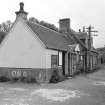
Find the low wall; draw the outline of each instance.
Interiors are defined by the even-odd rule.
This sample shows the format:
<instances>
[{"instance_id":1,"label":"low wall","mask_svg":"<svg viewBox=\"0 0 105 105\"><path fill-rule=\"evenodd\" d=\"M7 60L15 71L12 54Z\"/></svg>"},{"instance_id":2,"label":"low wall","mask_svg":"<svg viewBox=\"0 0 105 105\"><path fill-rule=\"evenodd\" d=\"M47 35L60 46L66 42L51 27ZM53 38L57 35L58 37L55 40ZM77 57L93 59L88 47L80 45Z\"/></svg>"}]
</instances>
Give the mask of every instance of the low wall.
<instances>
[{"instance_id":1,"label":"low wall","mask_svg":"<svg viewBox=\"0 0 105 105\"><path fill-rule=\"evenodd\" d=\"M12 68L4 67L0 67L0 77L3 76L4 76L11 79L12 80L14 78L19 78L24 77L28 79L31 79L32 78L36 80L36 82L41 83L48 83L50 80L53 74L54 69L48 68L50 69L46 69L34 68ZM59 69L58 69L60 77L61 75L62 77L62 72L61 71L63 70Z\"/></svg>"},{"instance_id":2,"label":"low wall","mask_svg":"<svg viewBox=\"0 0 105 105\"><path fill-rule=\"evenodd\" d=\"M32 68L12 68L4 67L0 67L0 76L4 76L10 78L12 81L13 78L17 78L24 77L29 79L33 78L36 79L37 82L49 82L50 79L52 75L53 71L52 69L46 69Z\"/></svg>"}]
</instances>

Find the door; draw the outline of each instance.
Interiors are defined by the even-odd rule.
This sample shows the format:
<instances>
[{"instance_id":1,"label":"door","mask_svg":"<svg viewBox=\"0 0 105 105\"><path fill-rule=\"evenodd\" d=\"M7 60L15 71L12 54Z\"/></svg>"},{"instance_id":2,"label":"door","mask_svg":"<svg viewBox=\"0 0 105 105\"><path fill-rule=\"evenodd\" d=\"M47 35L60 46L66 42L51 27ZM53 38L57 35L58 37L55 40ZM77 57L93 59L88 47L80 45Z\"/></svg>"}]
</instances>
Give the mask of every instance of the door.
<instances>
[{"instance_id":1,"label":"door","mask_svg":"<svg viewBox=\"0 0 105 105\"><path fill-rule=\"evenodd\" d=\"M65 52L63 52L62 57L62 65L63 75L65 75Z\"/></svg>"},{"instance_id":2,"label":"door","mask_svg":"<svg viewBox=\"0 0 105 105\"><path fill-rule=\"evenodd\" d=\"M70 75L70 53L68 53L68 75Z\"/></svg>"}]
</instances>

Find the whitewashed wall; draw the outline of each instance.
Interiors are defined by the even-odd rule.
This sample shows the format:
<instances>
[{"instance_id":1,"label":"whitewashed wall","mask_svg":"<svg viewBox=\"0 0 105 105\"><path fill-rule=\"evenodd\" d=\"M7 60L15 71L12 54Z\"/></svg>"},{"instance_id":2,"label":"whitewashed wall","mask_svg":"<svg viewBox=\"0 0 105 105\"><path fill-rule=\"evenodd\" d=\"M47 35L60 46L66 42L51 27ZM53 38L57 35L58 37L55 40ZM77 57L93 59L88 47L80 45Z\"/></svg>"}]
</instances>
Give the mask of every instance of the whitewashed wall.
<instances>
[{"instance_id":1,"label":"whitewashed wall","mask_svg":"<svg viewBox=\"0 0 105 105\"><path fill-rule=\"evenodd\" d=\"M46 62L50 62L49 61L50 60L49 57L50 51L47 51L48 54L47 59L48 61L46 61L46 54L45 49L42 45L42 44L39 39L35 36L23 22L19 21L18 21L15 26L14 26L12 30L8 35L3 42L0 47L0 67L14 67L31 68L45 68L46 66ZM49 65L51 64L48 63L47 66L50 67Z\"/></svg>"}]
</instances>

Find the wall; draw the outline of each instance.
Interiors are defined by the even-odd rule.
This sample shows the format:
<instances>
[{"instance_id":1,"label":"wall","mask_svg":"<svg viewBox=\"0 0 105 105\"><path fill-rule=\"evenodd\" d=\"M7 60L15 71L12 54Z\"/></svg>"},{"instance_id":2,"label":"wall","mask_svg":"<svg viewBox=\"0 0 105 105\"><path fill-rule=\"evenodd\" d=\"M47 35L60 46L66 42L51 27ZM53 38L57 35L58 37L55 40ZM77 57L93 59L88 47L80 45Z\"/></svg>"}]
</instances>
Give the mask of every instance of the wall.
<instances>
[{"instance_id":1,"label":"wall","mask_svg":"<svg viewBox=\"0 0 105 105\"><path fill-rule=\"evenodd\" d=\"M26 25L22 21L18 21L14 26L10 32L6 37L1 45L0 50L0 67L8 67L25 68L46 68L46 59L45 55L46 55L45 49L40 41L35 34L32 33Z\"/></svg>"},{"instance_id":2,"label":"wall","mask_svg":"<svg viewBox=\"0 0 105 105\"><path fill-rule=\"evenodd\" d=\"M0 47L0 76L6 76L12 79L12 78L17 77L26 77L30 79L31 78L35 78L38 82L49 81L52 75L53 71L51 68L51 55L58 55L58 51L55 50L45 49L45 47L42 42L38 39L37 35L34 34L30 29L24 22L25 21L19 20L14 25L14 26L10 32L6 37Z\"/></svg>"}]
</instances>

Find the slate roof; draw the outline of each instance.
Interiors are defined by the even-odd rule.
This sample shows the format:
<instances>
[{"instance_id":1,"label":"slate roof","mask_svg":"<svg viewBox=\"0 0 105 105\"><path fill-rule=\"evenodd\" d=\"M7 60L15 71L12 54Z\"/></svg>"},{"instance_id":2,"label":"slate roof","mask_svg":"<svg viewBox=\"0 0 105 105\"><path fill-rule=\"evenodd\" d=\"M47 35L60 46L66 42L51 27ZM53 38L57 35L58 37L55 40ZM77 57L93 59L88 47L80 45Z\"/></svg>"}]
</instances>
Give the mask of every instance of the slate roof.
<instances>
[{"instance_id":1,"label":"slate roof","mask_svg":"<svg viewBox=\"0 0 105 105\"><path fill-rule=\"evenodd\" d=\"M67 35L57 32L43 26L36 23L34 23L27 21L27 24L32 30L39 38L46 46L47 48L54 49L58 50L67 51L68 45L76 44L75 43L75 41L71 38L69 37L68 39Z\"/></svg>"},{"instance_id":2,"label":"slate roof","mask_svg":"<svg viewBox=\"0 0 105 105\"><path fill-rule=\"evenodd\" d=\"M76 33L79 33L72 30L71 30L67 33L68 37L72 37L73 41L74 39L76 43L80 44L83 48L87 49L86 45L84 45L84 44L80 39L78 36L78 34Z\"/></svg>"},{"instance_id":3,"label":"slate roof","mask_svg":"<svg viewBox=\"0 0 105 105\"><path fill-rule=\"evenodd\" d=\"M99 48L95 49L98 51L105 51L105 47L101 47Z\"/></svg>"},{"instance_id":4,"label":"slate roof","mask_svg":"<svg viewBox=\"0 0 105 105\"><path fill-rule=\"evenodd\" d=\"M97 48L96 50L93 46L91 49L92 52L98 53Z\"/></svg>"},{"instance_id":5,"label":"slate roof","mask_svg":"<svg viewBox=\"0 0 105 105\"><path fill-rule=\"evenodd\" d=\"M99 52L100 53L105 54L105 47L101 47L96 49L98 53Z\"/></svg>"},{"instance_id":6,"label":"slate roof","mask_svg":"<svg viewBox=\"0 0 105 105\"><path fill-rule=\"evenodd\" d=\"M85 32L77 32L72 29L71 30L70 29L71 33L75 34L76 37L78 37L78 39L86 39L87 35L87 33Z\"/></svg>"}]
</instances>

